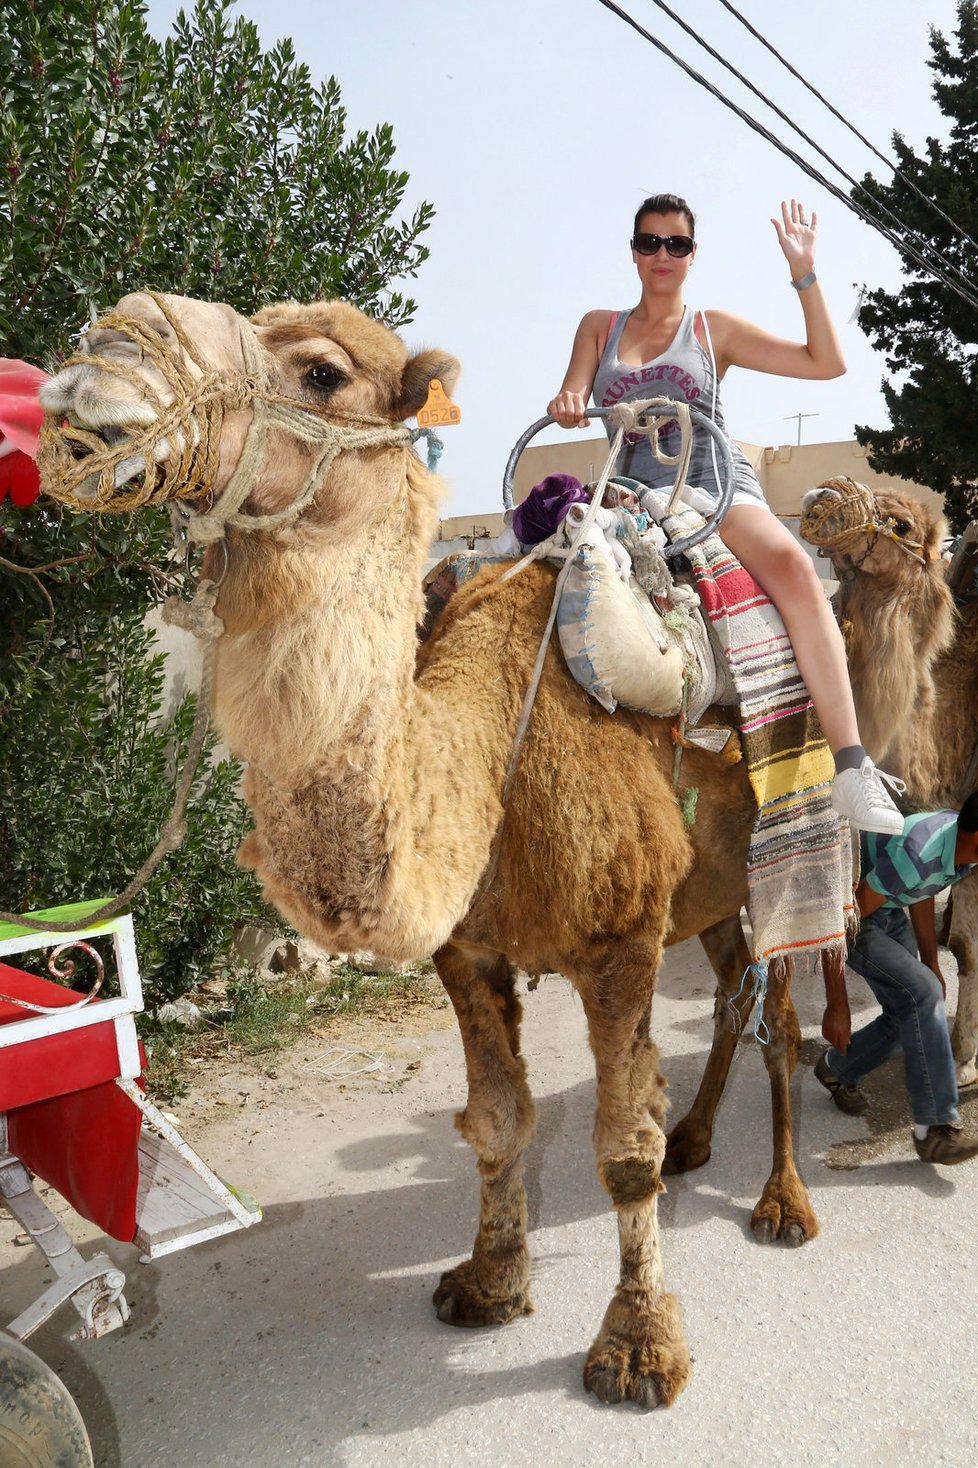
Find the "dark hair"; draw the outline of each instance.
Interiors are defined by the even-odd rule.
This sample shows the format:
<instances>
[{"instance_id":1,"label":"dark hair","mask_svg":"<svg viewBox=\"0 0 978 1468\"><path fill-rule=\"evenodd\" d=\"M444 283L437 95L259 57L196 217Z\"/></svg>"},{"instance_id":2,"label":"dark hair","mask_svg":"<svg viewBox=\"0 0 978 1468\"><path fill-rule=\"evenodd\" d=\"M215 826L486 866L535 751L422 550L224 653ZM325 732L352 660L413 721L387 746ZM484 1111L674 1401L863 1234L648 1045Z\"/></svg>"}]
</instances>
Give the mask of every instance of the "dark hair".
<instances>
[{"instance_id":1,"label":"dark hair","mask_svg":"<svg viewBox=\"0 0 978 1468\"><path fill-rule=\"evenodd\" d=\"M978 790L972 792L964 802L958 814L958 826L961 831L972 833L978 831Z\"/></svg>"},{"instance_id":2,"label":"dark hair","mask_svg":"<svg viewBox=\"0 0 978 1468\"><path fill-rule=\"evenodd\" d=\"M695 238L695 217L688 203L678 195L666 193L646 197L636 212L632 234L639 232L640 222L644 215L650 213L660 214L675 213L684 214L688 223L690 238Z\"/></svg>"}]
</instances>

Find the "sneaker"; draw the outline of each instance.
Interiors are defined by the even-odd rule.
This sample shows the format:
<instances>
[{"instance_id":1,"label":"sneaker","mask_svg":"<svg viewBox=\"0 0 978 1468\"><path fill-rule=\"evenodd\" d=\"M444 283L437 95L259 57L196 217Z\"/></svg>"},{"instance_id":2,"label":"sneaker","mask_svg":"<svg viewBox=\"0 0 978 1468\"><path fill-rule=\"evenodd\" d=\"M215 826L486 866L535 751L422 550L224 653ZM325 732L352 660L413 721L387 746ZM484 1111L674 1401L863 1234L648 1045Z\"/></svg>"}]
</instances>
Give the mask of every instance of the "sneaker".
<instances>
[{"instance_id":1,"label":"sneaker","mask_svg":"<svg viewBox=\"0 0 978 1468\"><path fill-rule=\"evenodd\" d=\"M868 1099L858 1087L843 1083L831 1070L827 1061L827 1052L823 1052L814 1066L814 1075L827 1090L838 1108L847 1115L858 1116L866 1113L869 1105Z\"/></svg>"},{"instance_id":2,"label":"sneaker","mask_svg":"<svg viewBox=\"0 0 978 1468\"><path fill-rule=\"evenodd\" d=\"M950 1124L930 1126L925 1138L921 1140L914 1136L914 1147L921 1160L931 1164L954 1165L978 1156L978 1138L965 1136L960 1128Z\"/></svg>"},{"instance_id":3,"label":"sneaker","mask_svg":"<svg viewBox=\"0 0 978 1468\"><path fill-rule=\"evenodd\" d=\"M867 832L891 835L903 833L904 819L883 785L884 780L900 795L907 789L904 782L877 769L870 757L866 756L858 769L850 768L837 773L833 782L831 802L836 812L850 821L852 825Z\"/></svg>"}]
</instances>

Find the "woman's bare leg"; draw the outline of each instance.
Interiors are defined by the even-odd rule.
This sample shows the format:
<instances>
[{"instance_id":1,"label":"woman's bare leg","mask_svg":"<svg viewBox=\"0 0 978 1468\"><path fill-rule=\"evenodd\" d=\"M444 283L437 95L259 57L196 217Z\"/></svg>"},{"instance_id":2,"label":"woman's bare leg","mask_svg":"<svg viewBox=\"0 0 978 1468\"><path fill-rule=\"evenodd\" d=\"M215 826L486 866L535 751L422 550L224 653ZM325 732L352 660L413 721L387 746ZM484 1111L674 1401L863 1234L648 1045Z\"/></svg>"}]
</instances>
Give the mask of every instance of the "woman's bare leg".
<instances>
[{"instance_id":1,"label":"woman's bare leg","mask_svg":"<svg viewBox=\"0 0 978 1468\"><path fill-rule=\"evenodd\" d=\"M722 541L761 586L777 608L786 627L799 668L813 702L830 749L834 753L843 748L859 745L860 741L841 632L810 557L781 522L769 511L739 504L728 511L719 530Z\"/></svg>"}]
</instances>

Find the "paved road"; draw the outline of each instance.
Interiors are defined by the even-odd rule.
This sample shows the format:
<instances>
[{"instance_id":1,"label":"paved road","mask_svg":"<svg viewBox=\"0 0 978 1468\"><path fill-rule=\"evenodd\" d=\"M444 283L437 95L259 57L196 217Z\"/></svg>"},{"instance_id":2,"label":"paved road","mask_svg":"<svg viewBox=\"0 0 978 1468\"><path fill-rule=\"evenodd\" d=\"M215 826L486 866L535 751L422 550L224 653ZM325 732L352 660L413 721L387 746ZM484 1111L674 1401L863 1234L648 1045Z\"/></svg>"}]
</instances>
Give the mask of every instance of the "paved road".
<instances>
[{"instance_id":1,"label":"paved road","mask_svg":"<svg viewBox=\"0 0 978 1468\"><path fill-rule=\"evenodd\" d=\"M821 1220L822 1236L804 1249L761 1248L749 1238L749 1216L770 1166L767 1083L754 1041L741 1043L709 1166L670 1183L661 1207L668 1278L682 1300L695 1364L692 1384L672 1409L647 1415L632 1407L603 1408L581 1388L582 1360L617 1275L615 1225L594 1176L590 1140L593 1090L582 1013L568 985L553 979L527 998L526 1048L539 1102L539 1135L528 1167L537 1313L498 1331L456 1331L437 1323L428 1299L440 1271L466 1253L474 1230L476 1193L470 1155L451 1127L451 1112L463 1097L460 1055L452 1031L391 1040L389 1073L338 1091L333 1083L285 1063L258 1098L228 1102L205 1133L187 1131L218 1171L234 1155L235 1179L266 1203L266 1221L251 1231L142 1267L122 1245L111 1249L129 1273L130 1327L97 1343L65 1344L65 1321L33 1340L40 1353L65 1376L89 1424L99 1468L429 1468L649 1464L876 1468L878 1464L971 1465L978 1450L973 1391L978 1374L975 1267L978 1166L929 1170L911 1153L897 1067L881 1074L869 1122L840 1116L811 1077L819 1004L815 980L800 985L797 996L807 1039L795 1089L799 1158ZM711 1031L708 970L693 944L669 955L655 1012L677 1117L693 1094ZM11 1314L40 1286L35 1256L9 1247L12 1228L0 1224L3 1308ZM404 1069L414 1051L421 1069Z\"/></svg>"}]
</instances>

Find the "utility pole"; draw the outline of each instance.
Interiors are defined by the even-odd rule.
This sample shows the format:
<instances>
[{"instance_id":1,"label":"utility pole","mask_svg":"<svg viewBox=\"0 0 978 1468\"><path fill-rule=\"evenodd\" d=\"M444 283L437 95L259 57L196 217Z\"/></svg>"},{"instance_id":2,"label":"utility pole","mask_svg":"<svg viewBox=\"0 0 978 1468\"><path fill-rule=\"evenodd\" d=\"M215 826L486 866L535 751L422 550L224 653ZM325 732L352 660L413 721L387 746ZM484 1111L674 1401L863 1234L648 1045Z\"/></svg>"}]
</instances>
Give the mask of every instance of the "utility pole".
<instances>
[{"instance_id":1,"label":"utility pole","mask_svg":"<svg viewBox=\"0 0 978 1468\"><path fill-rule=\"evenodd\" d=\"M819 416L819 413L799 413L794 415L785 415L786 420L792 421L797 420L797 444L801 446L801 422L803 418Z\"/></svg>"}]
</instances>

